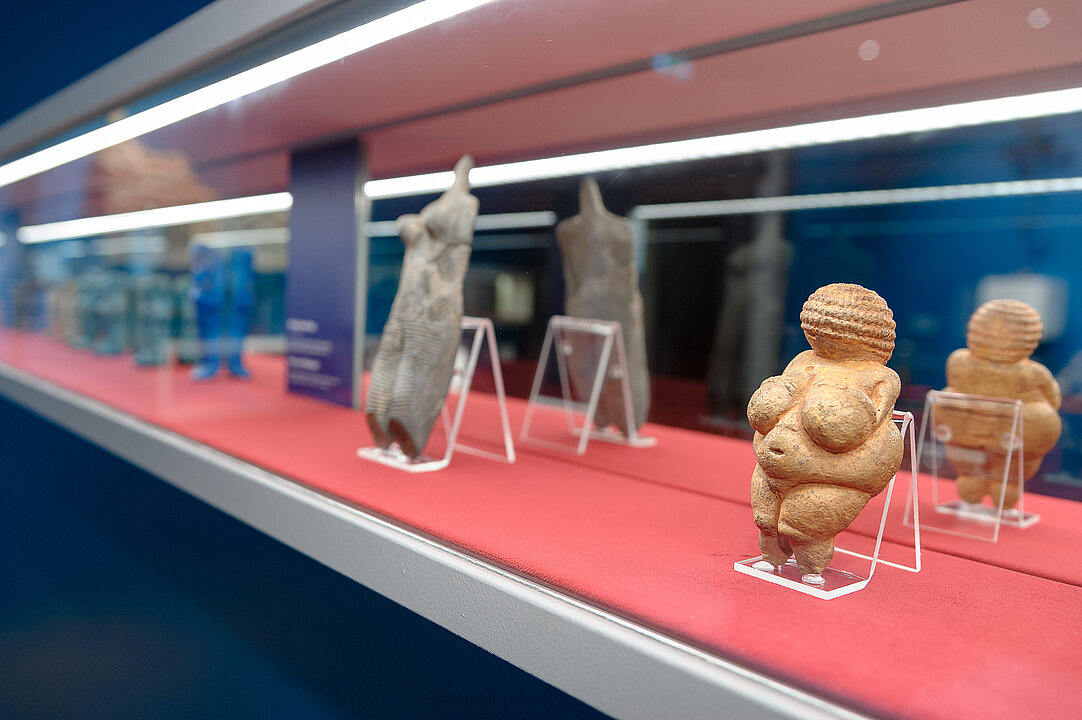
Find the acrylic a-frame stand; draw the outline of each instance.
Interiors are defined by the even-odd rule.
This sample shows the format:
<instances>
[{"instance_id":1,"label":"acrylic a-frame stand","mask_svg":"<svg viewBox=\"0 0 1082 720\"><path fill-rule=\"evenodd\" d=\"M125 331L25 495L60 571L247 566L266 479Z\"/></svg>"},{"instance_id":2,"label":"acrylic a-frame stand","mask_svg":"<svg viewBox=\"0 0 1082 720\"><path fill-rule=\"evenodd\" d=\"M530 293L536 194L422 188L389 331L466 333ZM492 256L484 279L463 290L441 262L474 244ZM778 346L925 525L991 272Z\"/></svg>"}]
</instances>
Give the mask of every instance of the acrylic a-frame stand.
<instances>
[{"instance_id":1,"label":"acrylic a-frame stand","mask_svg":"<svg viewBox=\"0 0 1082 720\"><path fill-rule=\"evenodd\" d=\"M871 580L878 565L886 565L913 573L920 572L921 562L920 525L914 526L914 565L910 566L882 559L880 555L890 504L898 479L897 472L884 490L884 500L873 552L869 555L837 546L834 553L869 561L868 569L855 572L827 567L820 575L822 582L817 584L805 581L797 566L795 559L791 558L783 565L775 566L760 556L736 562L733 567L738 572L822 599L833 599L864 589ZM907 495L917 507L916 457L916 442L914 434L912 413L893 411L892 420L899 426L904 442L908 442L910 459L910 488Z\"/></svg>"},{"instance_id":2,"label":"acrylic a-frame stand","mask_svg":"<svg viewBox=\"0 0 1082 720\"><path fill-rule=\"evenodd\" d=\"M583 455L591 439L638 448L651 447L657 444L657 438L640 435L636 429L630 382L627 370L627 358L622 330L620 322L585 319L564 316L552 316L549 321L519 438L521 442ZM560 383L562 402L568 433L578 440L573 447L529 435L535 411L542 397L541 390L552 353L555 354ZM583 354L587 352L584 343L588 337L592 342L602 341L586 403L575 401L568 366L568 358L576 353ZM595 427L595 418L606 379L619 380L622 393L622 409L629 431L627 435L613 429ZM581 424L576 417L582 417Z\"/></svg>"},{"instance_id":3,"label":"acrylic a-frame stand","mask_svg":"<svg viewBox=\"0 0 1082 720\"><path fill-rule=\"evenodd\" d=\"M393 443L389 448L365 447L357 451L358 457L410 473L434 472L448 467L456 451L506 463L514 463L516 458L501 369L492 321L487 318L463 317L461 322L462 338L460 349L469 348L467 353L460 352L456 357L455 368L446 399L441 410L440 420L446 437L446 447L442 458L433 458L423 454L411 460ZM481 347L487 341L500 420L504 452L496 453L459 443L458 439L472 383L481 353ZM457 395L458 399L452 419L448 401ZM467 340L467 334L473 332L472 338Z\"/></svg>"},{"instance_id":4,"label":"acrylic a-frame stand","mask_svg":"<svg viewBox=\"0 0 1082 720\"><path fill-rule=\"evenodd\" d=\"M1028 528L1039 521L1039 515L1024 511L1024 487L1023 404L1020 400L932 390L927 393L919 437L918 456L928 469L931 491L924 496L929 499L934 513L925 512L921 525L922 529L993 543L997 542L1001 526ZM998 497L991 497L992 504L966 502L959 497L946 498L942 481L951 479L943 474L950 467L956 474L967 464L977 473L988 458L988 453L977 447L953 446L954 462L948 461L946 448L952 439L962 436L966 429L959 424L974 415L1002 428L999 438L993 438L1006 453ZM1015 509L1004 509L1007 486L1017 482L1018 498ZM904 518L907 525L917 522L912 516L908 504Z\"/></svg>"}]
</instances>

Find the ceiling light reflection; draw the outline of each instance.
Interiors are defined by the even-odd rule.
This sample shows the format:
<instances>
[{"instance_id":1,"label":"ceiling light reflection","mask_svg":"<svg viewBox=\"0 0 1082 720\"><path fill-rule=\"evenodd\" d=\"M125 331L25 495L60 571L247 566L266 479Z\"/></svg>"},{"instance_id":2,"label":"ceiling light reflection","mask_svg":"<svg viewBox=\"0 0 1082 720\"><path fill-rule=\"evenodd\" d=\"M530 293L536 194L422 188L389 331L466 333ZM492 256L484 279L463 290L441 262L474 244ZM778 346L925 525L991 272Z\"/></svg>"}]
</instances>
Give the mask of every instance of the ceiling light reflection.
<instances>
[{"instance_id":1,"label":"ceiling light reflection","mask_svg":"<svg viewBox=\"0 0 1082 720\"><path fill-rule=\"evenodd\" d=\"M242 72L146 110L0 166L0 188L10 184L180 121L301 74L494 1L490 0L426 0Z\"/></svg>"},{"instance_id":2,"label":"ceiling light reflection","mask_svg":"<svg viewBox=\"0 0 1082 720\"><path fill-rule=\"evenodd\" d=\"M247 216L288 210L292 205L292 195L287 192L168 207L21 227L16 230L16 237L20 242L28 244L95 236L140 229L181 225L205 221Z\"/></svg>"},{"instance_id":3,"label":"ceiling light reflection","mask_svg":"<svg viewBox=\"0 0 1082 720\"><path fill-rule=\"evenodd\" d=\"M484 187L608 171L852 141L1082 112L1082 88L1067 89L826 121L685 140L477 167L469 173L471 187ZM436 173L368 181L364 187L365 194L375 199L441 192L451 185L453 172Z\"/></svg>"}]
</instances>

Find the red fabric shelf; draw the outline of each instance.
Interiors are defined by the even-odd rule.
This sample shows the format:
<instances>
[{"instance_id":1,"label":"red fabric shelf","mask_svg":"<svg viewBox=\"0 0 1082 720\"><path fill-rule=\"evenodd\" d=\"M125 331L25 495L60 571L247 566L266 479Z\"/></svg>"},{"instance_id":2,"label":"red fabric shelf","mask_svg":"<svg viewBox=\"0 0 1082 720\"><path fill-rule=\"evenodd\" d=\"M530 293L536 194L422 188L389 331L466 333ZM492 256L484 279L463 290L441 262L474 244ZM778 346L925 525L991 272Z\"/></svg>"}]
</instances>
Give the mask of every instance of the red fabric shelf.
<instances>
[{"instance_id":1,"label":"red fabric shelf","mask_svg":"<svg viewBox=\"0 0 1082 720\"><path fill-rule=\"evenodd\" d=\"M1024 531L1005 527L996 545L925 533L924 569L918 575L882 566L866 590L831 601L822 601L735 573L733 562L758 554L747 494L754 457L747 442L660 426L647 426L645 433L659 438L658 447L635 450L593 441L584 458L521 446L515 467L459 453L446 471L414 476L357 459L355 449L370 442L362 414L286 393L282 358L250 357L253 380L193 383L182 368L135 368L128 357L106 358L68 348L46 337L6 330L0 333L0 361L382 515L747 666L870 714L883 717L998 718L1069 716L1082 706L1082 559L1073 544L1082 537L1077 503L1027 495L1027 510L1042 514L1041 523ZM494 399L479 393L469 398L464 441L496 438ZM517 433L525 407L522 401L510 400L512 427ZM905 535L895 529L886 542L897 554ZM902 502L893 503L894 526L900 518Z\"/></svg>"}]
</instances>

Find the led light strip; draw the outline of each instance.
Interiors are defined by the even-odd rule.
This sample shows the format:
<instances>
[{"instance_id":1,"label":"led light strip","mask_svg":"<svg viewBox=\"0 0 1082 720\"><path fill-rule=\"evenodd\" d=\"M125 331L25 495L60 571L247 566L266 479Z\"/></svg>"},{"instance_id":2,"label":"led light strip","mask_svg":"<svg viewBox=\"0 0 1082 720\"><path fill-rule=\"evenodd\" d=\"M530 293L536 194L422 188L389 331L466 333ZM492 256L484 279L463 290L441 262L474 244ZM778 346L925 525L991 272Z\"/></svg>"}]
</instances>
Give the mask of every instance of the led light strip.
<instances>
[{"instance_id":1,"label":"led light strip","mask_svg":"<svg viewBox=\"0 0 1082 720\"><path fill-rule=\"evenodd\" d=\"M552 226L556 221L556 214L550 211L539 211L537 212L527 212L478 215L475 225L475 230L480 231L542 227ZM368 237L394 237L398 235L397 221L376 221L365 224L365 230Z\"/></svg>"},{"instance_id":2,"label":"led light strip","mask_svg":"<svg viewBox=\"0 0 1082 720\"><path fill-rule=\"evenodd\" d=\"M636 206L628 213L634 220L655 220L830 208L913 203L1082 191L1082 177L1059 178L878 190L814 194Z\"/></svg>"},{"instance_id":3,"label":"led light strip","mask_svg":"<svg viewBox=\"0 0 1082 720\"><path fill-rule=\"evenodd\" d=\"M0 188L7 185L164 127L301 74L457 15L490 3L495 0L425 0L416 4L270 61L157 106L0 166Z\"/></svg>"},{"instance_id":4,"label":"led light strip","mask_svg":"<svg viewBox=\"0 0 1082 720\"><path fill-rule=\"evenodd\" d=\"M290 236L290 230L286 227L275 227L273 228L257 228L196 233L191 236L191 243L214 248L247 247L270 245L283 245L289 242Z\"/></svg>"},{"instance_id":5,"label":"led light strip","mask_svg":"<svg viewBox=\"0 0 1082 720\"><path fill-rule=\"evenodd\" d=\"M1029 180L784 196L638 206L631 209L629 217L634 220L656 220L831 208L911 203L1071 192L1082 192L1082 177ZM263 195L21 227L16 230L16 239L27 244L86 237L139 229L170 226L289 210L292 205L292 197L288 192ZM556 215L549 211L478 215L476 231L552 226L557 221ZM393 221L367 222L365 229L368 237L392 237L397 235L397 223ZM276 236L263 242L280 242L285 240ZM234 233L207 233L214 237ZM263 230L252 230L253 234L270 232ZM6 238L0 233L0 248Z\"/></svg>"},{"instance_id":6,"label":"led light strip","mask_svg":"<svg viewBox=\"0 0 1082 720\"><path fill-rule=\"evenodd\" d=\"M1068 89L833 120L694 139L554 157L473 168L469 178L472 187L484 187L622 169L844 142L1082 112L1082 88ZM440 192L450 186L454 173L441 172L428 174L368 181L364 187L365 194L374 199Z\"/></svg>"},{"instance_id":7,"label":"led light strip","mask_svg":"<svg viewBox=\"0 0 1082 720\"><path fill-rule=\"evenodd\" d=\"M101 235L140 229L172 226L205 221L262 214L288 210L292 205L292 195L287 192L168 207L21 227L16 230L16 237L20 242L28 244Z\"/></svg>"}]
</instances>

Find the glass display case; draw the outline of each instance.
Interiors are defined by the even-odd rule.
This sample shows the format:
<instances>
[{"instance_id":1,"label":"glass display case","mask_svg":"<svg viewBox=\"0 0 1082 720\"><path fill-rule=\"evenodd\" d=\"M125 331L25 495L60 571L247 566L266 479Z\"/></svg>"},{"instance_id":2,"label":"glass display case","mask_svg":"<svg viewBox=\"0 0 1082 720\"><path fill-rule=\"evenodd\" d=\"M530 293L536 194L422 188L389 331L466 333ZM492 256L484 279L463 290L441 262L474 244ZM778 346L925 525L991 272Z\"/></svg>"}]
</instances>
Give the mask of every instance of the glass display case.
<instances>
[{"instance_id":1,"label":"glass display case","mask_svg":"<svg viewBox=\"0 0 1082 720\"><path fill-rule=\"evenodd\" d=\"M1082 492L1082 259L1075 237L1082 224L1082 6L1070 1L916 0L747 3L688 0L676 3L548 0L299 2L282 19L177 67L167 63L135 93L123 81L36 129L20 118L0 130L0 390L121 453L145 453L163 427L185 440L171 449L201 468L206 447L230 458L216 470L247 499L163 469L161 475L611 714L634 716L639 702L697 718L719 699L784 716L789 710L939 718L1075 706L1080 657L1063 636L1078 638L1082 564L1057 552L1075 537ZM895 409L921 418L928 392L947 388L946 361L966 340L966 321L978 306L997 297L1026 301L1044 320L1034 359L1048 368L1062 391L1062 435L1025 486L1026 507L1042 517L1032 529L1003 527L994 546L943 533L922 538L927 555L919 575L880 570L868 590L829 604L790 595L732 572L757 546L748 490L755 459L746 408L755 390L807 347L799 314L809 294L829 283L855 283L876 291L891 308L898 338L889 364L903 383ZM514 466L459 453L445 470L413 480L354 455L370 442L363 392L403 274L400 216L418 213L451 184L450 170L464 153L476 160L468 182L478 204L461 312L492 321L511 429L518 436L551 317L566 315L566 279L555 225L579 212L579 183L593 177L608 211L627 220L639 282L650 390L645 447L593 442L578 456L520 443ZM336 544L357 543L373 566L415 556L430 576L399 588L383 571L359 568ZM460 621L424 588L472 588L487 600L467 606L475 621ZM885 555L913 542L904 502L894 502L882 541ZM569 678L557 660L582 637L607 637L573 664L586 675ZM515 641L491 632L488 601L522 619ZM593 663L606 663L643 686L616 699ZM549 611L562 619L557 647L527 651ZM479 371L470 404L496 418L495 389ZM468 444L503 435L466 414L459 432ZM948 667L943 657L985 657L980 673ZM222 0L204 11L235 19L241 3ZM237 372L199 373L208 357L230 369ZM57 400L80 408L70 416L49 405Z\"/></svg>"}]
</instances>

